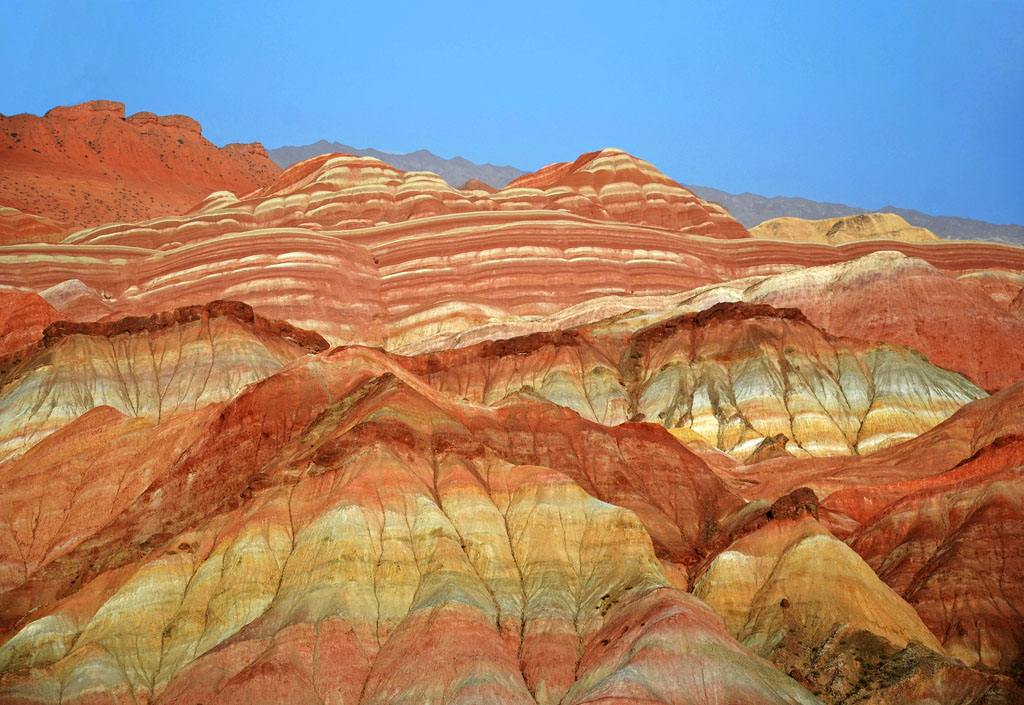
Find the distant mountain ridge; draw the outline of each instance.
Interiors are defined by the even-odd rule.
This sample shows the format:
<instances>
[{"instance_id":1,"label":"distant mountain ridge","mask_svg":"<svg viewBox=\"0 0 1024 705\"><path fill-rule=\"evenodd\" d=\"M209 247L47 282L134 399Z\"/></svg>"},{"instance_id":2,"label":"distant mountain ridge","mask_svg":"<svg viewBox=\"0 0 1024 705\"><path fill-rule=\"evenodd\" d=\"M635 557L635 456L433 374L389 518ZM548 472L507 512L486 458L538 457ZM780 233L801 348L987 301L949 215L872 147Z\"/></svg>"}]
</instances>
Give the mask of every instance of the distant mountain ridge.
<instances>
[{"instance_id":1,"label":"distant mountain ridge","mask_svg":"<svg viewBox=\"0 0 1024 705\"><path fill-rule=\"evenodd\" d=\"M868 213L873 211L837 203L820 202L798 197L768 197L751 193L733 194L706 186L685 185L703 199L715 202L723 206L740 222L747 228L751 228L768 219L783 217L794 217L812 220L817 220ZM888 205L874 211L899 215L912 225L929 229L941 237L949 239L986 240L1019 245L1024 244L1024 226L1012 224L995 224L980 220L950 216L934 216L915 210Z\"/></svg>"},{"instance_id":2,"label":"distant mountain ridge","mask_svg":"<svg viewBox=\"0 0 1024 705\"><path fill-rule=\"evenodd\" d=\"M470 180L475 179L499 188L527 172L514 167L475 163L458 156L450 159L443 158L423 149L404 154L390 153L371 148L362 149L336 142L321 140L313 144L301 146L284 146L267 151L271 159L282 169L308 158L330 152L338 152L359 156L367 156L379 159L404 171L429 171L437 174L451 184L457 187Z\"/></svg>"},{"instance_id":3,"label":"distant mountain ridge","mask_svg":"<svg viewBox=\"0 0 1024 705\"><path fill-rule=\"evenodd\" d=\"M711 187L683 184L699 197L719 204L727 209L735 219L749 229L769 219L787 217L817 220L875 212L895 213L912 225L928 229L940 236L949 239L984 240L1024 245L1024 225L991 223L979 220L952 216L935 216L918 211L888 205L874 211L838 203L820 202L798 197L771 197L750 193L734 194ZM514 167L475 163L460 157L446 159L423 149L407 154L390 153L371 148L360 149L337 142L320 141L302 146L284 146L267 151L271 160L283 168L318 154L337 152L377 158L405 171L429 171L437 174L457 188L471 179L500 188L527 172Z\"/></svg>"}]
</instances>

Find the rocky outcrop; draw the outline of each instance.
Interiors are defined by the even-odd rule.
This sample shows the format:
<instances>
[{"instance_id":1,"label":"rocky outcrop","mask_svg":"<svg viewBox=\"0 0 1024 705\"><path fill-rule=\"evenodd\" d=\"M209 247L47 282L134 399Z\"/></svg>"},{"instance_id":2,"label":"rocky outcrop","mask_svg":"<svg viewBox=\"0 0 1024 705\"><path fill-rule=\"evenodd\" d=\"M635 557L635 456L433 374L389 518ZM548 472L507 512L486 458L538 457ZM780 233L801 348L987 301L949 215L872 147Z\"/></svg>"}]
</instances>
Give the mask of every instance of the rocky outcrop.
<instances>
[{"instance_id":1,"label":"rocky outcrop","mask_svg":"<svg viewBox=\"0 0 1024 705\"><path fill-rule=\"evenodd\" d=\"M731 634L758 653L764 655L827 702L860 702L901 704L915 702L991 702L997 695L1008 702L1022 693L1011 681L968 669L945 654L942 646L912 607L878 577L864 560L810 517L788 518L780 516L741 538L719 554L697 581L693 592L722 616ZM828 578L822 576L822 566L827 566Z\"/></svg>"},{"instance_id":2,"label":"rocky outcrop","mask_svg":"<svg viewBox=\"0 0 1024 705\"><path fill-rule=\"evenodd\" d=\"M1015 669L1024 657L1024 621L1019 617L1024 607L1024 562L1017 547L1024 538L1021 510L1024 505L1024 435L999 440L955 470L899 487L901 496L888 502L883 497L895 487L863 488L861 506L870 503L884 507L847 539L889 585L902 594L939 638L950 655L968 664L1005 672ZM859 510L848 489L831 501L831 509L857 514Z\"/></svg>"},{"instance_id":3,"label":"rocky outcrop","mask_svg":"<svg viewBox=\"0 0 1024 705\"><path fill-rule=\"evenodd\" d=\"M208 326L218 346L209 380L224 380L234 360L259 360L253 340L292 359L263 380L189 404L196 394L170 394L186 403L155 415L101 405L60 419L27 452L0 464L0 664L2 697L47 702L55 688L66 703L93 697L157 699L163 702L242 702L330 691L371 703L403 693L447 703L453 683L465 683L473 702L589 702L601 697L632 699L652 688L674 694L665 702L816 702L794 678L832 702L857 695L879 703L902 702L895 694L974 699L1013 685L954 663L926 622L855 553L817 524L839 514L805 487L769 503L745 503L723 475L657 425L637 421L604 426L549 402L528 384L485 407L436 382L442 372L469 381L469 360L497 366L515 363L525 379L531 360L586 345L610 357L614 341L646 359L663 349L722 340L727 331L771 348L773 326L807 329L792 341L828 339L796 311L734 303L638 328L627 316L595 327L493 342L441 355L400 358L359 346L334 350L280 324L262 324L249 307L227 303L110 323L50 325L36 349L50 355L101 337L122 351L145 350L166 369L167 336L179 342L175 370L204 358L206 348L189 344L191 326ZM732 555L767 556L759 587L726 570ZM19 370L4 392L47 388ZM426 642L435 658L425 681L421 664L405 667ZM783 667L780 673L747 653L734 636ZM691 582L726 623L683 591ZM82 392L63 394L60 402L42 401L39 407L61 409ZM986 400L993 412L961 411L959 417L990 418L1000 400ZM68 371L73 358L50 357L48 367ZM141 382L128 400L150 398ZM122 353L125 370L146 367ZM821 581L819 566L830 565L832 581ZM101 393L107 383L85 381Z\"/></svg>"},{"instance_id":4,"label":"rocky outcrop","mask_svg":"<svg viewBox=\"0 0 1024 705\"><path fill-rule=\"evenodd\" d=\"M608 149L583 155L573 163L553 165L515 180L502 189L480 188L458 190L431 172L404 172L374 158L329 154L314 157L289 168L274 183L231 206L242 215L279 227L302 226L315 223L315 228L349 229L444 215L479 212L528 211L566 212L597 221L629 223L724 238L748 237L746 231L721 208L704 202L649 164L619 150Z\"/></svg>"},{"instance_id":5,"label":"rocky outcrop","mask_svg":"<svg viewBox=\"0 0 1024 705\"><path fill-rule=\"evenodd\" d=\"M748 496L774 497L800 484L812 488L821 499L819 513L822 523L851 546L883 580L914 608L951 657L986 670L1015 674L1024 645L1024 635L1017 614L1024 609L1024 598L1017 586L1024 584L1024 570L1013 547L1019 541L1021 474L1024 463L1024 386L1018 384L990 397L968 404L946 421L915 439L868 456L804 460L771 460L736 474Z\"/></svg>"},{"instance_id":6,"label":"rocky outcrop","mask_svg":"<svg viewBox=\"0 0 1024 705\"><path fill-rule=\"evenodd\" d=\"M0 289L0 359L39 340L44 329L52 323L60 319L60 314L44 299L34 292Z\"/></svg>"},{"instance_id":7,"label":"rocky outcrop","mask_svg":"<svg viewBox=\"0 0 1024 705\"><path fill-rule=\"evenodd\" d=\"M896 249L925 261L975 303L981 327L998 330L1003 322L985 320L986 311L1018 321L987 293L1004 291L1010 280L1000 274L1024 268L1024 251L990 244L862 242L831 246L731 237L727 221L711 206L698 201L647 164L615 150L605 150L496 193L460 191L427 173L404 173L373 159L326 155L291 167L273 184L248 197L217 191L189 214L132 224L114 224L77 232L59 246L0 249L0 283L41 292L76 280L95 293L110 314L144 315L198 301L242 298L264 315L320 332L334 344L373 344L409 354L542 329L544 316L588 316L591 321L633 309L672 305L664 300L690 290L703 290L701 309L723 300L743 299L754 278L795 276L807 268L861 260L879 250ZM897 320L877 335L846 334L904 344L917 327ZM1013 365L997 367L986 362L989 379L971 378L988 389L1018 372ZM1006 334L1000 337L964 335L965 343L1003 350ZM883 262L867 259L853 269L874 271L883 284L887 276ZM78 315L86 320L101 314L94 306ZM934 351L923 342L916 346L931 357ZM955 357L956 346L946 346L945 355ZM816 313L811 320L829 331ZM967 365L953 368L972 376ZM800 305L768 300L777 306Z\"/></svg>"},{"instance_id":8,"label":"rocky outcrop","mask_svg":"<svg viewBox=\"0 0 1024 705\"><path fill-rule=\"evenodd\" d=\"M1024 318L1024 287L1022 287L1013 299L1009 307L1010 311L1019 317Z\"/></svg>"},{"instance_id":9,"label":"rocky outcrop","mask_svg":"<svg viewBox=\"0 0 1024 705\"><path fill-rule=\"evenodd\" d=\"M939 366L957 371L991 392L1024 379L1024 349L1018 342L1024 339L1024 322L1001 305L978 280L999 276L1006 282L1022 265L1008 262L1006 270L992 264L976 269L980 263L966 265L971 273L958 276L946 269L950 264L937 257L932 263L918 256L910 257L898 251L882 251L837 264L804 267L766 277L748 278L696 290L678 298L683 306L710 301L744 301L797 308L815 325L834 334L888 342L915 348Z\"/></svg>"},{"instance_id":10,"label":"rocky outcrop","mask_svg":"<svg viewBox=\"0 0 1024 705\"><path fill-rule=\"evenodd\" d=\"M1010 680L1021 664L1020 476L1024 462L1021 337L1015 303L1024 275L1024 251L992 245L872 241L827 244L751 239L726 215L628 154L606 149L529 174L505 189L456 189L428 173L402 172L370 159L329 155L299 164L254 192L212 192L189 213L80 230L59 243L0 245L0 701L22 703L739 703L818 703L872 703L985 704L1021 699ZM125 119L119 104L101 104L45 118L178 136L185 145L203 138L193 121L145 114ZM260 149L229 145L232 159L259 159Z\"/></svg>"},{"instance_id":11,"label":"rocky outcrop","mask_svg":"<svg viewBox=\"0 0 1024 705\"><path fill-rule=\"evenodd\" d=\"M159 116L152 113L139 113L126 118L124 104L112 101L95 101L75 106L55 108L42 117L24 114L0 118L0 204L46 219L47 229L31 237L23 226L13 235L3 233L9 226L0 226L0 243L54 238L50 223L66 234L69 230L114 221L128 221L185 212L211 192L223 189L246 193L270 182L279 171L260 145L218 148L203 137L199 123L183 115Z\"/></svg>"},{"instance_id":12,"label":"rocky outcrop","mask_svg":"<svg viewBox=\"0 0 1024 705\"><path fill-rule=\"evenodd\" d=\"M749 231L753 237L774 240L836 244L869 240L881 240L920 243L936 242L940 239L933 233L925 228L911 226L901 216L891 213L868 213L821 220L809 220L787 217L765 220Z\"/></svg>"}]
</instances>

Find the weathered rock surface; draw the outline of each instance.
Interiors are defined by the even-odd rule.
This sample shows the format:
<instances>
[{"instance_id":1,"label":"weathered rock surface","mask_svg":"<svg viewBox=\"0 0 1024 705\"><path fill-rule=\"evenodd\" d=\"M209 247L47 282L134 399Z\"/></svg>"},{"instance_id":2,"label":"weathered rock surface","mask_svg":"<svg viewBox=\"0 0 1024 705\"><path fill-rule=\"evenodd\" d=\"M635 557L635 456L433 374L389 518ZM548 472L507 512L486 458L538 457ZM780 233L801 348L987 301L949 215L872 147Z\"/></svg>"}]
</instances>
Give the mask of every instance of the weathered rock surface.
<instances>
[{"instance_id":1,"label":"weathered rock surface","mask_svg":"<svg viewBox=\"0 0 1024 705\"><path fill-rule=\"evenodd\" d=\"M994 291L1006 297L1007 274L1024 269L1024 250L994 245L943 243L928 245L887 242L860 242L836 247L732 237L730 221L643 162L616 151L610 149L496 193L456 190L432 174L400 172L372 159L326 155L292 167L265 189L240 199L229 193L214 193L192 213L138 223L101 226L73 234L65 244L0 248L0 283L41 292L77 282L118 315L144 315L191 303L220 299L244 300L265 316L319 331L334 344L372 344L403 352L442 349L474 340L510 336L575 307L590 307L593 320L648 305L648 297L665 297L706 285L732 282L704 305L741 298L754 276L798 274L807 266L836 264L891 248L925 260L976 304L980 327L997 331L1003 321L984 318L990 314L1020 322L986 292L989 280L1002 282ZM929 355L943 349L902 339L916 334L915 320L897 318L877 335L837 332L916 347ZM961 371L989 390L1019 372L1016 363L986 370L993 380L981 380L944 359L938 363ZM964 335L965 344L991 339L989 355L1010 354L1005 332L1001 337ZM869 259L858 267L885 282L885 263ZM89 321L98 314L95 307L74 317Z\"/></svg>"},{"instance_id":2,"label":"weathered rock surface","mask_svg":"<svg viewBox=\"0 0 1024 705\"><path fill-rule=\"evenodd\" d=\"M821 521L855 550L888 585L901 595L918 613L949 656L976 668L1019 676L1019 664L1024 648L1024 625L1019 616L1024 609L1024 565L1017 547L1021 541L1024 476L1024 385L1018 385L967 405L942 424L910 441L865 457L769 460L758 466L720 474L743 488L747 496L773 497L795 486L810 486L822 499L819 510Z\"/></svg>"},{"instance_id":3,"label":"weathered rock surface","mask_svg":"<svg viewBox=\"0 0 1024 705\"><path fill-rule=\"evenodd\" d=\"M797 518L777 517L736 541L716 557L696 583L694 593L722 616L730 633L829 702L911 703L948 702L1008 702L1022 693L1010 680L971 670L945 655L940 643L912 607L874 573L871 567L847 545L833 536L807 513Z\"/></svg>"},{"instance_id":4,"label":"weathered rock surface","mask_svg":"<svg viewBox=\"0 0 1024 705\"><path fill-rule=\"evenodd\" d=\"M962 377L934 367L911 350L832 337L813 326L799 311L762 305L720 303L701 313L672 318L644 327L628 318L556 333L539 333L415 358L407 364L445 394L483 404L495 404L524 390L572 409L585 418L607 424L644 420L692 433L738 459L766 453L764 442L773 441L786 453L799 456L865 454L910 438L938 424L966 403L986 395Z\"/></svg>"},{"instance_id":5,"label":"weathered rock surface","mask_svg":"<svg viewBox=\"0 0 1024 705\"><path fill-rule=\"evenodd\" d=\"M847 539L888 584L905 596L943 643L949 654L967 663L1009 673L1024 660L1024 560L1020 548L1024 532L1024 436L1001 438L956 469L900 487L902 496L890 502ZM894 489L890 486L863 489L863 503L885 504L884 496ZM834 510L858 512L849 489L833 501Z\"/></svg>"},{"instance_id":6,"label":"weathered rock surface","mask_svg":"<svg viewBox=\"0 0 1024 705\"><path fill-rule=\"evenodd\" d=\"M0 459L16 456L52 432L95 407L109 406L124 414L161 421L162 417L233 397L245 384L264 378L298 356L327 349L327 344L319 335L256 317L249 306L234 302L214 302L205 306L187 307L160 315L89 324L58 321L48 324L38 342L0 357Z\"/></svg>"},{"instance_id":7,"label":"weathered rock surface","mask_svg":"<svg viewBox=\"0 0 1024 705\"><path fill-rule=\"evenodd\" d=\"M816 703L799 685L738 646L706 607L670 584L639 516L583 492L581 481L610 499L630 497L670 531L675 546L662 545L667 557L694 562L707 519L738 504L711 473L679 475L685 464L702 465L661 430L640 424L607 430L549 405L510 406L501 413L447 400L374 351L351 349L299 361L220 407L205 407L181 435L98 411L75 423L133 424L155 444L183 443L184 453L161 453L140 483L103 501L112 510L105 522L71 522L87 534L63 556L34 548L55 542L52 528L36 538L27 512L20 543L34 549L32 566L4 595L6 624L19 623L0 651L2 697L9 702L92 702L123 698L170 702L247 702L277 699L343 702L515 702ZM101 475L120 476L113 457L127 451L85 434L97 461L85 465ZM40 476L21 474L28 455L0 472L19 475L24 487ZM32 453L56 453L67 446L51 436ZM666 464L660 476L657 458L683 453L689 461ZM538 454L552 461L544 466L515 462Z\"/></svg>"},{"instance_id":8,"label":"weathered rock surface","mask_svg":"<svg viewBox=\"0 0 1024 705\"><path fill-rule=\"evenodd\" d=\"M1024 322L1012 313L1007 290L1015 290L1018 267L1008 270L967 268L958 273L946 269L941 257L929 264L928 257L909 257L899 251L882 251L838 264L804 267L766 277L750 277L701 288L666 301L654 302L654 310L672 305L690 309L721 301L745 301L799 309L815 325L833 334L905 345L923 353L932 363L959 372L990 392L1024 379Z\"/></svg>"},{"instance_id":9,"label":"weathered rock surface","mask_svg":"<svg viewBox=\"0 0 1024 705\"><path fill-rule=\"evenodd\" d=\"M22 212L16 208L0 205L0 245L15 245L20 243L39 242L59 242L66 234L67 226L45 217Z\"/></svg>"},{"instance_id":10,"label":"weathered rock surface","mask_svg":"<svg viewBox=\"0 0 1024 705\"><path fill-rule=\"evenodd\" d=\"M43 330L50 324L60 319L60 314L44 299L34 292L26 291L0 289L0 356L3 356L34 343L41 338Z\"/></svg>"},{"instance_id":11,"label":"weathered rock surface","mask_svg":"<svg viewBox=\"0 0 1024 705\"><path fill-rule=\"evenodd\" d=\"M372 159L325 154L233 194L194 175L188 159L173 171L202 193L192 211L77 231L59 243L26 243L60 225L21 211L0 211L0 230L23 244L0 246L0 703L105 703L816 703L836 703L1007 704L1018 701L1024 636L1021 473L1024 468L1024 331L1017 304L1024 281L1024 250L995 245L867 239L851 220L814 243L752 238L727 214L621 150L603 150L529 174L502 189L450 186L430 173L402 172ZM164 155L204 148L198 124L185 117L132 116L113 103L56 111L44 120L105 127L95 155L103 179L142 179L123 149L150 149L121 134L178 135ZM225 148L216 159L259 161L259 149ZM45 187L89 211L77 187Z\"/></svg>"},{"instance_id":12,"label":"weathered rock surface","mask_svg":"<svg viewBox=\"0 0 1024 705\"><path fill-rule=\"evenodd\" d=\"M217 147L202 137L200 125L187 116L140 113L126 117L124 104L112 101L94 101L75 106L55 108L42 117L26 114L0 117L0 204L46 219L47 226L56 223L62 231L109 222L138 220L159 215L185 212L212 191L227 189L244 193L270 182L279 171L260 144ZM26 223L11 232L12 225L0 213L0 244L33 240ZM53 232L48 227L36 235L41 239L51 239Z\"/></svg>"}]
</instances>

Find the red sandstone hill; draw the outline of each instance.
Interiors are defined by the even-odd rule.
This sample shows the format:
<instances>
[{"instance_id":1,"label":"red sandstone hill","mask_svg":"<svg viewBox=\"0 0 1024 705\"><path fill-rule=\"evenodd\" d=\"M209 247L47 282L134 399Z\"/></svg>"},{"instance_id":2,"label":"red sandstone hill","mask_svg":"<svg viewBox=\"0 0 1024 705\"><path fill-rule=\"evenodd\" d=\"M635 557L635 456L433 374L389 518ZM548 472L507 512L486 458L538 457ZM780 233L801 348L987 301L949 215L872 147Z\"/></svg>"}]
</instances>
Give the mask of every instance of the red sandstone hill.
<instances>
[{"instance_id":1,"label":"red sandstone hill","mask_svg":"<svg viewBox=\"0 0 1024 705\"><path fill-rule=\"evenodd\" d=\"M199 123L183 115L160 116L142 112L126 117L124 104L112 101L92 101L75 106L54 108L41 117L27 114L0 117L0 205L57 221L68 229L115 221L126 221L183 212L213 191L224 189L245 193L270 182L279 171L260 144L232 144L219 148L203 137Z\"/></svg>"}]
</instances>

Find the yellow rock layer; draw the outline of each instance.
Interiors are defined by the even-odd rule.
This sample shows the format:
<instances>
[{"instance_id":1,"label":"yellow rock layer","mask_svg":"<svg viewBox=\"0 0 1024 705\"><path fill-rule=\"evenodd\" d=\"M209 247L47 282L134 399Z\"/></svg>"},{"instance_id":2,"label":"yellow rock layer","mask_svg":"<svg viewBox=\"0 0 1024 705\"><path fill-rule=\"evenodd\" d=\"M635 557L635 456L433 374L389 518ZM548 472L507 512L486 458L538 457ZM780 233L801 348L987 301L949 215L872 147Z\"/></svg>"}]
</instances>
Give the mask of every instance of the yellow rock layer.
<instances>
[{"instance_id":1,"label":"yellow rock layer","mask_svg":"<svg viewBox=\"0 0 1024 705\"><path fill-rule=\"evenodd\" d=\"M900 216L892 213L868 213L821 220L810 220L791 217L783 217L766 220L750 230L752 237L773 240L837 244L869 240L890 240L912 243L926 243L939 241L939 237L926 228L913 226Z\"/></svg>"}]
</instances>

